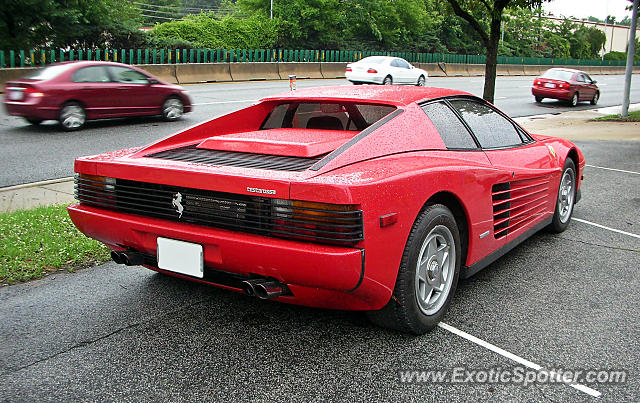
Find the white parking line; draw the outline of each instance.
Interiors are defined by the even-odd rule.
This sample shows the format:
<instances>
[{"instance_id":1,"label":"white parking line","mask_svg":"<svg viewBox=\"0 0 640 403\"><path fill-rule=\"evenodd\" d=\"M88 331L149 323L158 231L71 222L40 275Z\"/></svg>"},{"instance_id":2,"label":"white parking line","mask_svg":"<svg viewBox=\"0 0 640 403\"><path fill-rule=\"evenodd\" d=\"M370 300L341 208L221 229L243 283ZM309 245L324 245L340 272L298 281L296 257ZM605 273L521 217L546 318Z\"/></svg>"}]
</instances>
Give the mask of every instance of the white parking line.
<instances>
[{"instance_id":1,"label":"white parking line","mask_svg":"<svg viewBox=\"0 0 640 403\"><path fill-rule=\"evenodd\" d=\"M595 223L585 220L577 218L572 218L572 220L583 223L587 224L600 228L625 235L633 237L640 239L640 235L635 234L616 229L608 227Z\"/></svg>"},{"instance_id":2,"label":"white parking line","mask_svg":"<svg viewBox=\"0 0 640 403\"><path fill-rule=\"evenodd\" d=\"M587 164L585 164L585 166L599 169L615 171L620 172L633 174L640 175L640 172L636 172L632 171L618 169L605 167L598 166Z\"/></svg>"},{"instance_id":3,"label":"white parking line","mask_svg":"<svg viewBox=\"0 0 640 403\"><path fill-rule=\"evenodd\" d=\"M237 103L241 103L256 102L259 100L255 99L253 100L243 100L223 101L218 101L202 103L197 103L191 104L195 106L204 105L222 104Z\"/></svg>"},{"instance_id":4,"label":"white parking line","mask_svg":"<svg viewBox=\"0 0 640 403\"><path fill-rule=\"evenodd\" d=\"M541 366L507 351L483 340L476 337L445 323L441 322L438 325L439 327L480 346L485 348L513 361L517 362L519 364L537 371L546 371L552 376L557 375L552 371L548 371ZM594 397L601 397L601 392L581 384L571 383L565 383L575 389Z\"/></svg>"}]
</instances>

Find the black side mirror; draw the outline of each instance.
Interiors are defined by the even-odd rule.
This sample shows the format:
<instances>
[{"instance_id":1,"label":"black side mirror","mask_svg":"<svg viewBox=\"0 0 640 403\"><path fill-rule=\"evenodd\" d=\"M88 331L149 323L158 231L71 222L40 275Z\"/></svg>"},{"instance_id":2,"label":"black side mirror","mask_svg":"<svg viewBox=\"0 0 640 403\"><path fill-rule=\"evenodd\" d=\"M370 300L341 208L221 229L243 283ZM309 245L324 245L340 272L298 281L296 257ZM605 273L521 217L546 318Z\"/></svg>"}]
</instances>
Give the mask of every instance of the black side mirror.
<instances>
[{"instance_id":1,"label":"black side mirror","mask_svg":"<svg viewBox=\"0 0 640 403\"><path fill-rule=\"evenodd\" d=\"M152 78L148 79L148 81L149 85L158 84L159 82L158 80Z\"/></svg>"},{"instance_id":2,"label":"black side mirror","mask_svg":"<svg viewBox=\"0 0 640 403\"><path fill-rule=\"evenodd\" d=\"M597 82L597 80L592 80L591 82L592 84L596 84Z\"/></svg>"}]
</instances>

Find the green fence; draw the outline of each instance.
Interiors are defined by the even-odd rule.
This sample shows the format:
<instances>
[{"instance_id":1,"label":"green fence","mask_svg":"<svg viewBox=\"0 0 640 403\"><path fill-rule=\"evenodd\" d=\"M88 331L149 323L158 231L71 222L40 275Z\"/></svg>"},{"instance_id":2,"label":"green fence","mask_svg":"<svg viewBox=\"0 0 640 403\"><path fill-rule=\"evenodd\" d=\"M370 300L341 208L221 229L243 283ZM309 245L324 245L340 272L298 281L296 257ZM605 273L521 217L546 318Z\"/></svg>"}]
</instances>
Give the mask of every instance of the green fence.
<instances>
[{"instance_id":1,"label":"green fence","mask_svg":"<svg viewBox=\"0 0 640 403\"><path fill-rule=\"evenodd\" d=\"M364 51L289 49L96 49L84 49L80 50L0 50L0 68L42 66L57 62L82 60L111 61L129 64L179 64L183 63L248 62L352 62L369 56L380 55L401 57L413 63L434 63L485 64L485 55L458 55L454 54ZM521 57L509 57L499 56L498 64L602 66L624 66L626 61L564 59Z\"/></svg>"}]
</instances>

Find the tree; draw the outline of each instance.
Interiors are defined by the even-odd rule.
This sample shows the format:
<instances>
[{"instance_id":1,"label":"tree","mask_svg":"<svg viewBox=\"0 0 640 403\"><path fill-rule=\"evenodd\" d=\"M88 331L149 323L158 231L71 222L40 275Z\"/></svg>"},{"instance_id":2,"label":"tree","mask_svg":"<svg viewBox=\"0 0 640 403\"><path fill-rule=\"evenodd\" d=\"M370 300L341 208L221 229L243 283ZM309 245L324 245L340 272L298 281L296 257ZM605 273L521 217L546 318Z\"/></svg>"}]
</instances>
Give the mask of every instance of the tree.
<instances>
[{"instance_id":1,"label":"tree","mask_svg":"<svg viewBox=\"0 0 640 403\"><path fill-rule=\"evenodd\" d=\"M464 19L473 29L481 39L486 49L486 57L485 80L483 94L483 98L492 103L494 99L498 50L501 31L501 26L504 9L508 6L516 8L531 8L535 6L539 6L544 0L447 0L456 15ZM489 19L489 27L484 21L485 17Z\"/></svg>"}]
</instances>

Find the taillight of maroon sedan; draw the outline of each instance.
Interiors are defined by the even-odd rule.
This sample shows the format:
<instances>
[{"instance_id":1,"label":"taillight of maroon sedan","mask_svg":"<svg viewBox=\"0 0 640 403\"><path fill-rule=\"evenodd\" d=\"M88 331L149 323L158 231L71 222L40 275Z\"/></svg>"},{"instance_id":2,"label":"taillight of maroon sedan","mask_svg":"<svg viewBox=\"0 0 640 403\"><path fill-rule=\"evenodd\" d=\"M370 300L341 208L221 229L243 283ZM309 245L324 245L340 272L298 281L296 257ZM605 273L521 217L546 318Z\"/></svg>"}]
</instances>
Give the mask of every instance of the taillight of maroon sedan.
<instances>
[{"instance_id":1,"label":"taillight of maroon sedan","mask_svg":"<svg viewBox=\"0 0 640 403\"><path fill-rule=\"evenodd\" d=\"M551 68L542 75L533 80L532 93L534 95L536 102L540 103L546 98L569 101L571 106L575 106L582 101L588 101L593 105L597 104L600 94L599 89L596 84L598 82L594 80L586 73L579 70L563 68Z\"/></svg>"},{"instance_id":2,"label":"taillight of maroon sedan","mask_svg":"<svg viewBox=\"0 0 640 403\"><path fill-rule=\"evenodd\" d=\"M80 130L88 120L107 118L150 115L161 115L166 121L178 120L183 114L191 111L191 100L182 87L164 82L142 70L118 63L83 61L59 63L34 71L20 79L11 81L6 84L4 104L8 114L25 118L30 124L37 125L46 120L57 120L65 131Z\"/></svg>"}]
</instances>

